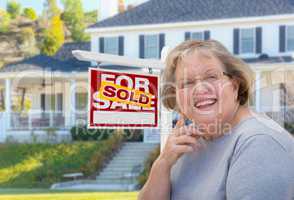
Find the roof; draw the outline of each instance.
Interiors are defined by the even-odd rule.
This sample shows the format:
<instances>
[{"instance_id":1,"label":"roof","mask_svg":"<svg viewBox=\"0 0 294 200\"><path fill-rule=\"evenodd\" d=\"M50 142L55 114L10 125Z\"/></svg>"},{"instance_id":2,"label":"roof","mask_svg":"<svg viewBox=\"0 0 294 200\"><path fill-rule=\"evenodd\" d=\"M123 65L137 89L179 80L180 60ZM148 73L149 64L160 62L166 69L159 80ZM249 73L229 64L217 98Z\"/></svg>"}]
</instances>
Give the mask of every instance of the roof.
<instances>
[{"instance_id":1,"label":"roof","mask_svg":"<svg viewBox=\"0 0 294 200\"><path fill-rule=\"evenodd\" d=\"M33 57L25 59L19 62L13 63L6 65L0 69L0 72L13 72L28 71L32 70L43 71L59 71L63 72L82 71L87 71L90 66L90 62L79 61L75 59L70 59L63 61L54 58L49 56L43 55L38 55Z\"/></svg>"},{"instance_id":2,"label":"roof","mask_svg":"<svg viewBox=\"0 0 294 200\"><path fill-rule=\"evenodd\" d=\"M219 19L241 18L248 17L253 17L273 15L294 14L294 0L150 0L130 10L99 22L93 25L89 26L89 28L95 28L136 25L157 24L181 22L188 22L208 20Z\"/></svg>"},{"instance_id":3,"label":"roof","mask_svg":"<svg viewBox=\"0 0 294 200\"><path fill-rule=\"evenodd\" d=\"M61 60L75 59L72 53L73 50L82 50L89 51L91 50L91 46L90 42L70 42L72 43L67 43L63 44L63 45L57 52L54 56L54 58Z\"/></svg>"}]
</instances>

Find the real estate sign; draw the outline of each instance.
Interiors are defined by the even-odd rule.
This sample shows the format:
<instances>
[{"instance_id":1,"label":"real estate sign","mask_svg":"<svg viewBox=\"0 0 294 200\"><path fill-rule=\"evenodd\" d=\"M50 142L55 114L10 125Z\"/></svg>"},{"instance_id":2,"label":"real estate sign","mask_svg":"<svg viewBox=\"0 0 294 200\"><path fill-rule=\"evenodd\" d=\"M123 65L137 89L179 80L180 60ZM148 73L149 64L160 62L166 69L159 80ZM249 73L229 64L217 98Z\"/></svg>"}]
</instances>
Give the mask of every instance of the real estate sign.
<instances>
[{"instance_id":1,"label":"real estate sign","mask_svg":"<svg viewBox=\"0 0 294 200\"><path fill-rule=\"evenodd\" d=\"M88 127L93 128L157 128L159 123L159 115L158 117L159 109L159 97L158 93L159 89L159 79L157 75L129 73L104 70L92 68L89 71L90 88L89 86L89 106Z\"/></svg>"}]
</instances>

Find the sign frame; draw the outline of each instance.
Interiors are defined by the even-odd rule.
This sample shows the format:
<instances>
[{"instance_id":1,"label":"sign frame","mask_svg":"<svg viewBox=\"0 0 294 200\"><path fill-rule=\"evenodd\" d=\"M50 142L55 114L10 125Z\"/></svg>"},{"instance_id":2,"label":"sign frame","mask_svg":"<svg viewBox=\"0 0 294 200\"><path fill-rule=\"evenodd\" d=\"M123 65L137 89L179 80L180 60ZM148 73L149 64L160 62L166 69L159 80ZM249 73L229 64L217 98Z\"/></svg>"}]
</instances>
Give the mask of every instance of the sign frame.
<instances>
[{"instance_id":1,"label":"sign frame","mask_svg":"<svg viewBox=\"0 0 294 200\"><path fill-rule=\"evenodd\" d=\"M161 121L160 112L161 103L160 94L160 82L161 82L159 74L149 74L145 72L139 73L138 72L120 71L116 70L100 69L99 66L97 68L91 67L88 68L88 81L89 79L88 88L88 113L87 128L90 129L156 129L160 128ZM156 91L157 99L157 107L154 113L155 117L155 125L149 124L151 125L143 125L139 124L137 125L133 124L129 124L121 125L123 124L111 126L107 125L99 126L93 125L95 126L91 126L91 106L92 108L91 101L92 97L91 88L92 87L91 72L92 70L97 71L114 73L118 73L122 75L135 75L153 77L157 78L157 88L156 86L157 92Z\"/></svg>"}]
</instances>

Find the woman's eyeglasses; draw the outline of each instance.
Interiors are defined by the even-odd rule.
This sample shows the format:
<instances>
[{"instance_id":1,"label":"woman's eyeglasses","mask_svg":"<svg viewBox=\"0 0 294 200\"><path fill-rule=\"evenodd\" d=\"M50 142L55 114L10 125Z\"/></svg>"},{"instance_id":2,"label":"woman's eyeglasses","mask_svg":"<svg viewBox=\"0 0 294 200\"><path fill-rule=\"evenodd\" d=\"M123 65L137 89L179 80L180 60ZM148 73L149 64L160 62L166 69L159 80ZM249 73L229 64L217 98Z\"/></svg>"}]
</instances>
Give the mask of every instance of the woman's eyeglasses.
<instances>
[{"instance_id":1,"label":"woman's eyeglasses","mask_svg":"<svg viewBox=\"0 0 294 200\"><path fill-rule=\"evenodd\" d=\"M178 89L187 89L191 88L195 86L198 80L205 84L214 84L223 79L224 76L228 76L230 79L231 77L228 73L224 72L219 72L221 71L216 72L216 71L214 72L210 72L206 74L204 74L202 78L193 79L187 78L180 81L176 85Z\"/></svg>"}]
</instances>

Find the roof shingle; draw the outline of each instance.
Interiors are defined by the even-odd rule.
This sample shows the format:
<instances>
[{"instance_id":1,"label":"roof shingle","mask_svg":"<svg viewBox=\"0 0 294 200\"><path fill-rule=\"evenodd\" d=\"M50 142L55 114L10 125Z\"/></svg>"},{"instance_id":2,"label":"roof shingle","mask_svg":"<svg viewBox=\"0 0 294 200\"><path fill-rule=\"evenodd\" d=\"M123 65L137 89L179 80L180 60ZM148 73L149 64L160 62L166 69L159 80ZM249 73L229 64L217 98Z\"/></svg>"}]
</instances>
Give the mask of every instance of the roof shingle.
<instances>
[{"instance_id":1,"label":"roof shingle","mask_svg":"<svg viewBox=\"0 0 294 200\"><path fill-rule=\"evenodd\" d=\"M180 22L187 22L207 20L236 18L275 15L290 14L294 14L294 0L150 0L130 10L99 22L88 27L91 28L95 28L138 25L171 23Z\"/></svg>"}]
</instances>

